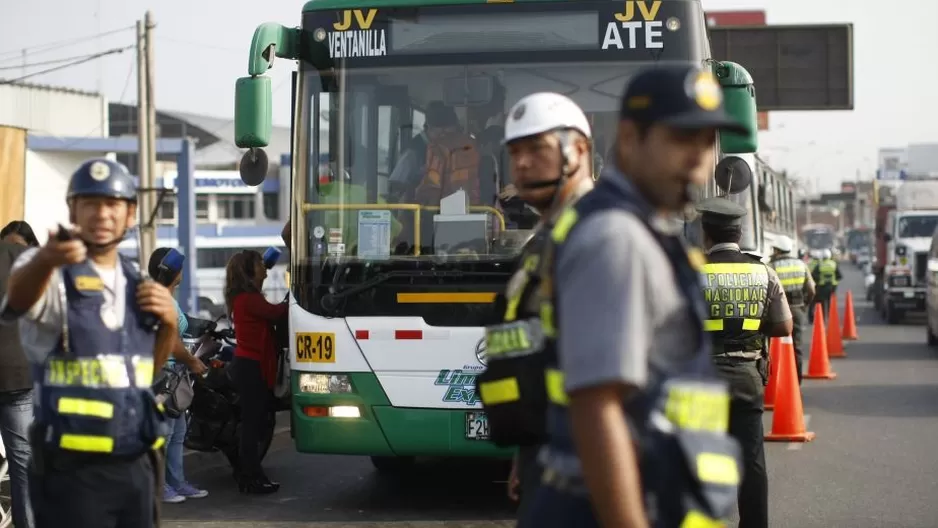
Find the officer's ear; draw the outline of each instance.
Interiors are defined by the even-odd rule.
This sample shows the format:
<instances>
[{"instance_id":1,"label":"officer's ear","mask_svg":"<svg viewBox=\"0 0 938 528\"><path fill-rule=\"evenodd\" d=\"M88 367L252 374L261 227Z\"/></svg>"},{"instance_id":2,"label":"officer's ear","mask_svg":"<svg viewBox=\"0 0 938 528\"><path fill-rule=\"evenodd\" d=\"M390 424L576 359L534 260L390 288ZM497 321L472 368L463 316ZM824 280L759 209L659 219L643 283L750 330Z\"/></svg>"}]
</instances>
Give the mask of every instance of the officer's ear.
<instances>
[{"instance_id":1,"label":"officer's ear","mask_svg":"<svg viewBox=\"0 0 938 528\"><path fill-rule=\"evenodd\" d=\"M130 229L134 227L137 223L137 208L138 206L136 202L128 202L127 213L126 225L126 229Z\"/></svg>"}]
</instances>

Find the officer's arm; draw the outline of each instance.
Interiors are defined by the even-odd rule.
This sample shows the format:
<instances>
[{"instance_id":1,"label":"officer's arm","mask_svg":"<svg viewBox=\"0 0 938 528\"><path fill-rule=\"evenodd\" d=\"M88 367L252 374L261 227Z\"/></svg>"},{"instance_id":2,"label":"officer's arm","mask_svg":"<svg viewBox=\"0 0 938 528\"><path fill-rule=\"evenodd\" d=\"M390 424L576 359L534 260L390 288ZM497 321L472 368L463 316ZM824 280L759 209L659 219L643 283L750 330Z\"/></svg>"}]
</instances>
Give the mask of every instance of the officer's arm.
<instances>
[{"instance_id":1,"label":"officer's arm","mask_svg":"<svg viewBox=\"0 0 938 528\"><path fill-rule=\"evenodd\" d=\"M26 314L34 319L38 318L39 314L34 312L41 312L42 307L38 306L45 296L52 275L55 271L56 267L47 260L39 249L33 249L23 253L17 260L8 281L5 307L4 311L13 314Z\"/></svg>"},{"instance_id":2,"label":"officer's arm","mask_svg":"<svg viewBox=\"0 0 938 528\"><path fill-rule=\"evenodd\" d=\"M806 304L811 304L816 293L816 289L815 282L811 274L810 274L806 268L805 273L806 277L803 286L803 293L805 300Z\"/></svg>"},{"instance_id":3,"label":"officer's arm","mask_svg":"<svg viewBox=\"0 0 938 528\"><path fill-rule=\"evenodd\" d=\"M568 394L572 432L594 508L602 526L629 527L647 526L641 492L641 482L634 442L625 419L623 404L636 389L644 385L647 377L647 354L652 336L652 327L647 306L646 286L652 278L641 260L641 252L656 243L638 220L622 212L599 213L585 220L559 254L556 264L558 311L559 354Z\"/></svg>"},{"instance_id":4,"label":"officer's arm","mask_svg":"<svg viewBox=\"0 0 938 528\"><path fill-rule=\"evenodd\" d=\"M835 274L836 278L838 281L842 279L843 278L839 264L838 263L835 267Z\"/></svg>"},{"instance_id":5,"label":"officer's arm","mask_svg":"<svg viewBox=\"0 0 938 528\"><path fill-rule=\"evenodd\" d=\"M790 308L779 279L775 271L769 268L768 273L769 278L768 285L767 303L764 316L760 328L760 332L769 337L786 337L791 335L793 330L793 322Z\"/></svg>"}]
</instances>

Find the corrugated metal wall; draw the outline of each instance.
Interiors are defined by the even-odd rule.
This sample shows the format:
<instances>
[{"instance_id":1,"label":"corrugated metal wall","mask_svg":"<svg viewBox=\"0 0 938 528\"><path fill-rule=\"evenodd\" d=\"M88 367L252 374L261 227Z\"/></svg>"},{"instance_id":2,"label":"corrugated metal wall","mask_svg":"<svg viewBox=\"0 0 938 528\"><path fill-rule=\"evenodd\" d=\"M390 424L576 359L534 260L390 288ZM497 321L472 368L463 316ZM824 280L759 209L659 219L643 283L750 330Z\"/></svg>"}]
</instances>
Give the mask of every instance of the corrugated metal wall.
<instances>
[{"instance_id":1,"label":"corrugated metal wall","mask_svg":"<svg viewBox=\"0 0 938 528\"><path fill-rule=\"evenodd\" d=\"M103 137L109 135L108 120L108 106L105 98L95 94L48 87L25 85L8 84L0 86L0 124L25 128L32 134L39 135L89 137Z\"/></svg>"},{"instance_id":2,"label":"corrugated metal wall","mask_svg":"<svg viewBox=\"0 0 938 528\"><path fill-rule=\"evenodd\" d=\"M70 137L105 137L109 135L107 101L104 97L86 92L35 85L0 85L0 124L26 129L30 135ZM101 153L61 152L38 152L28 151L26 155L25 196L23 207L23 219L30 223L41 242L45 240L48 230L69 220L64 199L69 176L81 161Z\"/></svg>"}]
</instances>

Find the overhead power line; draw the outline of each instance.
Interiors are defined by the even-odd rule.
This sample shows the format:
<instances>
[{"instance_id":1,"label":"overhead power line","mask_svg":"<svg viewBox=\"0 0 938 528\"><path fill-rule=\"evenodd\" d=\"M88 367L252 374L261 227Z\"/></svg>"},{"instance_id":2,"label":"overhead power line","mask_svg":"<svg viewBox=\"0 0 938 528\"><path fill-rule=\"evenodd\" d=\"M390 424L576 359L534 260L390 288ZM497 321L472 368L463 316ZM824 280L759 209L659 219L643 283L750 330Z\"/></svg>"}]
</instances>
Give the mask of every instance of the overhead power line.
<instances>
[{"instance_id":1,"label":"overhead power line","mask_svg":"<svg viewBox=\"0 0 938 528\"><path fill-rule=\"evenodd\" d=\"M62 40L30 47L26 47L13 50L0 51L0 61L6 62L20 58L24 55L34 55L41 54L71 46L83 42L95 40L99 38L117 34L134 29L133 25L124 27L96 34Z\"/></svg>"},{"instance_id":2,"label":"overhead power line","mask_svg":"<svg viewBox=\"0 0 938 528\"><path fill-rule=\"evenodd\" d=\"M20 69L18 70L31 69L40 66L45 66L55 64L59 64L71 62L88 58L90 55L86 53L81 55L43 61L37 62L31 62L14 66L0 66L0 71L7 70L11 70Z\"/></svg>"},{"instance_id":3,"label":"overhead power line","mask_svg":"<svg viewBox=\"0 0 938 528\"><path fill-rule=\"evenodd\" d=\"M133 46L124 46L126 47L117 48L75 59L71 62L36 72L25 75L12 79L0 80L0 85L5 85L17 83L26 79L69 68L111 55L121 53L135 47Z\"/></svg>"}]
</instances>

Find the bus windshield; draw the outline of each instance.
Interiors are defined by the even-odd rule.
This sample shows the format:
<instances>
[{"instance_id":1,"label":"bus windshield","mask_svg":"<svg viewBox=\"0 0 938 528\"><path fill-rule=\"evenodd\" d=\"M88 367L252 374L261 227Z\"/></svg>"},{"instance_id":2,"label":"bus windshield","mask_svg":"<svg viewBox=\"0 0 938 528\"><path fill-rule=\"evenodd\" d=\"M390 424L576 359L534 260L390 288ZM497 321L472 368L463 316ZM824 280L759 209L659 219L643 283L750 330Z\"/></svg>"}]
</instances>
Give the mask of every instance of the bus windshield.
<instances>
[{"instance_id":1,"label":"bus windshield","mask_svg":"<svg viewBox=\"0 0 938 528\"><path fill-rule=\"evenodd\" d=\"M515 9L525 13L503 17L456 12L471 7L419 8L417 14L396 9L386 18L381 10L365 13L307 13L303 28L329 50L301 61L296 99L293 188L294 270L290 280L299 305L316 314L332 316L420 315L431 325L477 326L492 322L465 309L444 309L445 299L428 304L401 301L409 295L444 291L459 304L489 304L477 312L492 316L491 299L504 288L519 253L539 219L537 213L510 195L512 181L503 140L506 113L521 97L540 91L558 92L572 98L587 114L593 133L593 172L598 176L613 142L622 91L636 69L655 63L702 63L707 56L700 44L689 45L692 29L674 38L656 21L642 23L655 36L619 43L621 52L605 53L600 50L617 46L606 25L617 20L609 2L585 2L533 7L529 4L485 5L485 13ZM690 24L693 2L664 2L649 18L679 15ZM540 44L529 50L533 38Z\"/></svg>"}]
</instances>

